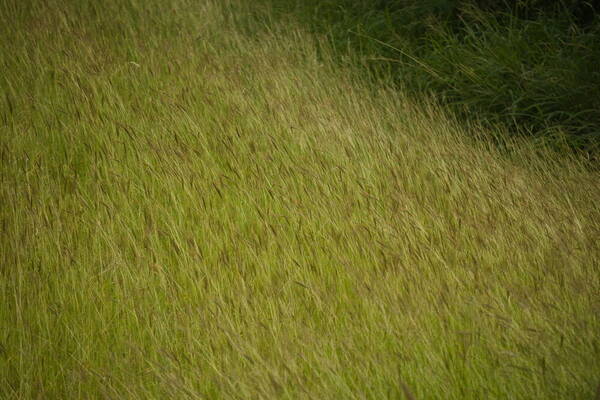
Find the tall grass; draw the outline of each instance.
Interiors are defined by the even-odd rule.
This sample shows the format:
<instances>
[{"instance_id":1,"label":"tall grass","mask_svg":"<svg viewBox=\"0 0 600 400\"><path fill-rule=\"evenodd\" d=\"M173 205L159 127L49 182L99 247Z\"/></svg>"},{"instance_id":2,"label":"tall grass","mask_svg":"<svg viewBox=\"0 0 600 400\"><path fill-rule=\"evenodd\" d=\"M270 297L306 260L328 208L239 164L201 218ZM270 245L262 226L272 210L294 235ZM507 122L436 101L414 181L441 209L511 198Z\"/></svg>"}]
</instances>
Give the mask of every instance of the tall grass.
<instances>
[{"instance_id":1,"label":"tall grass","mask_svg":"<svg viewBox=\"0 0 600 400\"><path fill-rule=\"evenodd\" d=\"M333 63L333 53L300 28L270 25L241 28L235 23L245 5L236 1L10 1L0 4L0 92L0 397L10 399L176 398L461 399L590 399L599 382L600 220L598 175L588 171L574 157L546 157L521 140L507 141L511 159L470 137L489 134L480 127L459 125L434 106L417 107L396 90L361 79Z\"/></svg>"},{"instance_id":2,"label":"tall grass","mask_svg":"<svg viewBox=\"0 0 600 400\"><path fill-rule=\"evenodd\" d=\"M600 73L597 67L600 63L600 3L575 0L546 2L535 0L517 1L455 0L382 0L378 1L342 0L257 0L278 20L299 21L312 31L326 35L327 41L333 44L339 57L347 63L371 74L388 76L399 87L418 97L430 93L464 119L492 126L501 125L506 135L526 137L543 146L549 145L559 152L575 152L594 161L593 166L598 167L600 135ZM256 20L265 17L260 7L252 6Z\"/></svg>"}]
</instances>

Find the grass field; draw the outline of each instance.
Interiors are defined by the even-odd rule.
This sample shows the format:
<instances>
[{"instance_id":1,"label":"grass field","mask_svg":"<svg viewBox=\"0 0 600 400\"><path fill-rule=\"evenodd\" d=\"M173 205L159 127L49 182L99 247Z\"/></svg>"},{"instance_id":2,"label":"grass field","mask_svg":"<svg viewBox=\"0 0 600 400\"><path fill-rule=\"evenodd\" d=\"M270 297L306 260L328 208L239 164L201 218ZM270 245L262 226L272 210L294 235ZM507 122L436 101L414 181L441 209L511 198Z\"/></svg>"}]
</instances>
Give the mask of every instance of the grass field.
<instances>
[{"instance_id":1,"label":"grass field","mask_svg":"<svg viewBox=\"0 0 600 400\"><path fill-rule=\"evenodd\" d=\"M232 15L245 9L238 0L7 1L0 6L0 399L594 399L600 377L600 179L579 160L532 148L526 140L507 142L504 152L473 138L495 134L473 126L461 126L434 106L416 106L390 87L365 80L332 62L326 51L316 51L315 38L292 26L257 25L254 34L240 33Z\"/></svg>"}]
</instances>

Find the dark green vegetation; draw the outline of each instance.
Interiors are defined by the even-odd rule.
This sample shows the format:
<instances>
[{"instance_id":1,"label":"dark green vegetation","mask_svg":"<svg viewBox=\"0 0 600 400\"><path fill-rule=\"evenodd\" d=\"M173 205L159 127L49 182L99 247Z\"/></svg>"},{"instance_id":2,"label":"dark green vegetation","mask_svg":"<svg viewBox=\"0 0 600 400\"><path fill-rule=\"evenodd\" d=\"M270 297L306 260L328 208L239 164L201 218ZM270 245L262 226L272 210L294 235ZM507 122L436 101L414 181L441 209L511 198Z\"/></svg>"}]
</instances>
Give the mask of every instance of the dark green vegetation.
<instances>
[{"instance_id":1,"label":"dark green vegetation","mask_svg":"<svg viewBox=\"0 0 600 400\"><path fill-rule=\"evenodd\" d=\"M325 33L340 57L354 56L351 64L366 68L377 75L387 75L399 86L420 97L425 93L429 93L463 117L479 120L488 125L503 124L510 134L531 137L536 143L543 142L561 151L575 151L596 160L600 152L600 20L600 2L575 0L558 1L424 0L258 0L261 4L280 20L299 21L314 32ZM256 16L263 13L254 5Z\"/></svg>"}]
</instances>

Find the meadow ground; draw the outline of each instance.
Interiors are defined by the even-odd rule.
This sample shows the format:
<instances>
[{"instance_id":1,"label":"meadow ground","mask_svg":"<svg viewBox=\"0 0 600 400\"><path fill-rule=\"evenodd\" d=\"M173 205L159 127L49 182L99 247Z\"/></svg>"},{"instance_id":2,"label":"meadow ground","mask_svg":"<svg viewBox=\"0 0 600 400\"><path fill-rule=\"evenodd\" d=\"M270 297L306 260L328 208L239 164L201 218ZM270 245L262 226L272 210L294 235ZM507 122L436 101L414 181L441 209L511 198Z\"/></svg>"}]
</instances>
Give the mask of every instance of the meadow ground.
<instances>
[{"instance_id":1,"label":"meadow ground","mask_svg":"<svg viewBox=\"0 0 600 400\"><path fill-rule=\"evenodd\" d=\"M368 82L333 64L326 52L316 53L315 39L295 27L257 26L255 35L240 34L230 15L242 9L237 1L26 1L9 0L0 4L0 266L0 397L10 399L177 398L221 399L592 399L600 380L600 188L598 172L587 171L578 160L540 151L522 142L508 142L506 153L469 137L492 134L472 126L460 126L433 106L415 106L394 90Z\"/></svg>"}]
</instances>

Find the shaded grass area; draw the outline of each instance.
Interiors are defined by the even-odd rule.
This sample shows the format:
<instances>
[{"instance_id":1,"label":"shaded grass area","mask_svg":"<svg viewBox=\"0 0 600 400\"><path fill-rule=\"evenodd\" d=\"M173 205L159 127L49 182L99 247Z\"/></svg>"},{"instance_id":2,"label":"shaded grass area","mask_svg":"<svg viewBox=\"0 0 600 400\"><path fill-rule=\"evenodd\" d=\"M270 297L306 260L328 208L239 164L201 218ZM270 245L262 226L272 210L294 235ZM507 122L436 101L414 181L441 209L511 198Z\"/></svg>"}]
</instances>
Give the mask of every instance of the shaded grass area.
<instances>
[{"instance_id":1,"label":"shaded grass area","mask_svg":"<svg viewBox=\"0 0 600 400\"><path fill-rule=\"evenodd\" d=\"M372 1L350 0L261 0L252 4L242 18L252 15L251 26L269 16L279 21L298 21L311 31L325 35L325 40L334 46L338 58L364 72L378 76L387 76L394 84L418 97L432 92L438 100L466 120L477 120L490 126L503 125L507 134L528 137L537 145L549 145L559 152L575 152L592 159L597 168L600 138L600 44L599 2L574 1L546 2L533 0L497 2L480 0L388 0Z\"/></svg>"},{"instance_id":2,"label":"shaded grass area","mask_svg":"<svg viewBox=\"0 0 600 400\"><path fill-rule=\"evenodd\" d=\"M2 66L0 124L0 398L223 398L403 399L406 387L416 399L546 398L588 399L598 385L600 285L600 188L597 175L586 171L577 159L542 156L519 140L509 141L511 160L469 137L488 132L477 126L462 126L443 115L435 106L417 107L392 88L367 82L334 65L332 51L317 46L313 37L293 27L272 27L272 32L253 37L240 33L231 15L244 7L235 1L55 2L4 2L0 9L0 62Z\"/></svg>"}]
</instances>

